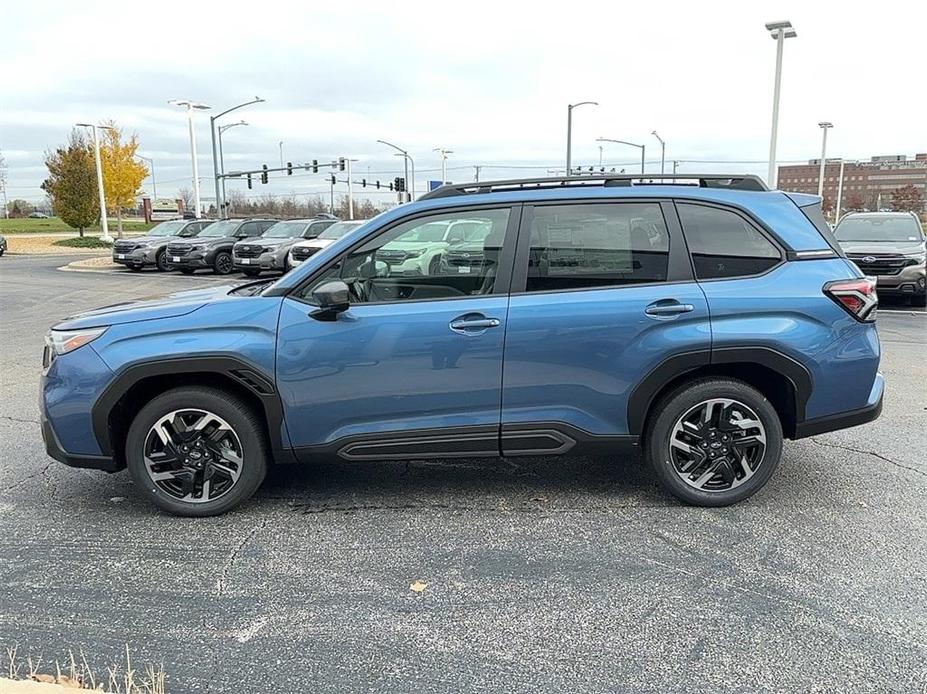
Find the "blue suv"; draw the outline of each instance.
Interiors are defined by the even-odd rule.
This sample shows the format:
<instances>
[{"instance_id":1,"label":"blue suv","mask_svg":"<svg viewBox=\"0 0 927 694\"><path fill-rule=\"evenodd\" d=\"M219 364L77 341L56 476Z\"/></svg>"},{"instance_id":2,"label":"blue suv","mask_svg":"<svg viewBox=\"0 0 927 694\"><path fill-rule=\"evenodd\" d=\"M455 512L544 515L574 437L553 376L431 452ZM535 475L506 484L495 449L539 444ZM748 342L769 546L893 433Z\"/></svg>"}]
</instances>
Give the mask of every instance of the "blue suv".
<instances>
[{"instance_id":1,"label":"blue suv","mask_svg":"<svg viewBox=\"0 0 927 694\"><path fill-rule=\"evenodd\" d=\"M880 414L883 393L874 283L847 260L823 219L819 197L769 190L755 176L687 176L646 179L621 175L451 184L380 215L330 245L278 280L183 292L167 297L92 311L57 324L48 334L42 387L42 428L48 454L67 465L115 471L128 467L139 490L159 507L177 515L202 516L224 513L258 489L269 464L335 459L350 461L425 458L618 454L640 448L666 491L691 504L719 507L745 499L763 487L777 468L784 441L872 421ZM454 262L405 263L422 237L442 239L440 250ZM482 241L457 241L444 232L460 220L480 224Z\"/></svg>"}]
</instances>

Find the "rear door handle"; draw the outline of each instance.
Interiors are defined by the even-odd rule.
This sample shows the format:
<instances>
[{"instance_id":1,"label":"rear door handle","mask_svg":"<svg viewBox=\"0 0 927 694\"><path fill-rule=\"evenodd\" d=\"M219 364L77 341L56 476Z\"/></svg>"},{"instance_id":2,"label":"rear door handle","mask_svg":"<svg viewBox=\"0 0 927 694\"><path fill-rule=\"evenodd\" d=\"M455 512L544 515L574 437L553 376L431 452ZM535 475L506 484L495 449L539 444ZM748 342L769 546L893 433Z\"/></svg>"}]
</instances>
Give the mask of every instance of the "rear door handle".
<instances>
[{"instance_id":1,"label":"rear door handle","mask_svg":"<svg viewBox=\"0 0 927 694\"><path fill-rule=\"evenodd\" d=\"M481 331L490 328L498 327L501 323L500 319L486 317L480 314L463 316L451 321L449 325L452 330L459 332Z\"/></svg>"},{"instance_id":2,"label":"rear door handle","mask_svg":"<svg viewBox=\"0 0 927 694\"><path fill-rule=\"evenodd\" d=\"M682 304L675 300L655 302L646 307L645 312L647 315L659 317L672 316L693 311L695 306L691 304Z\"/></svg>"}]
</instances>

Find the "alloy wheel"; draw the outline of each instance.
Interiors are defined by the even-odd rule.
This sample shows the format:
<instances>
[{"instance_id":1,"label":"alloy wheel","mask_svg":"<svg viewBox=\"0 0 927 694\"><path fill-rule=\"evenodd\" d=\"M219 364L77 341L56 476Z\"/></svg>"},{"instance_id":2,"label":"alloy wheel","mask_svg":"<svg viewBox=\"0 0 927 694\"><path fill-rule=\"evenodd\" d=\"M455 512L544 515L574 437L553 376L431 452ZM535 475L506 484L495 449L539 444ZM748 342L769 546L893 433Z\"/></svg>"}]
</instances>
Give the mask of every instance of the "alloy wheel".
<instances>
[{"instance_id":1,"label":"alloy wheel","mask_svg":"<svg viewBox=\"0 0 927 694\"><path fill-rule=\"evenodd\" d=\"M704 492L722 492L739 487L754 475L764 459L766 448L766 430L757 414L748 406L736 400L724 398L714 398L699 403L678 418L670 434L669 449L670 460L676 473L687 485Z\"/></svg>"},{"instance_id":2,"label":"alloy wheel","mask_svg":"<svg viewBox=\"0 0 927 694\"><path fill-rule=\"evenodd\" d=\"M229 492L239 480L243 463L243 448L238 435L226 421L213 413L199 408L190 408L171 412L161 417L149 430L144 442L144 459L146 472L151 480L161 491L178 500L193 503L203 503L216 500Z\"/></svg>"},{"instance_id":3,"label":"alloy wheel","mask_svg":"<svg viewBox=\"0 0 927 694\"><path fill-rule=\"evenodd\" d=\"M216 257L215 264L215 269L218 274L227 274L231 272L233 268L233 262L231 256L225 253L221 253Z\"/></svg>"}]
</instances>

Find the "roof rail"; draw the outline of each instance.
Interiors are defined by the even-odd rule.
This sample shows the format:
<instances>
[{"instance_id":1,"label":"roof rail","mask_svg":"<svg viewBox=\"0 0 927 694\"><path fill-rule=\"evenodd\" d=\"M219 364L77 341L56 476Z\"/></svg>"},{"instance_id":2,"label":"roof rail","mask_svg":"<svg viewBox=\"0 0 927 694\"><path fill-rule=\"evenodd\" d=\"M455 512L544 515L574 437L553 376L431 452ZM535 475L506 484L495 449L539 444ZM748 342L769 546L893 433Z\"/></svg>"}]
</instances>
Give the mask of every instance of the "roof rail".
<instances>
[{"instance_id":1,"label":"roof rail","mask_svg":"<svg viewBox=\"0 0 927 694\"><path fill-rule=\"evenodd\" d=\"M633 185L658 185L675 184L692 185L696 183L701 188L717 188L756 191L769 191L766 185L757 175L690 174L594 174L583 175L484 181L456 184L447 184L419 196L418 200L424 200L462 195L486 193L525 189L554 189L564 187L629 187Z\"/></svg>"}]
</instances>

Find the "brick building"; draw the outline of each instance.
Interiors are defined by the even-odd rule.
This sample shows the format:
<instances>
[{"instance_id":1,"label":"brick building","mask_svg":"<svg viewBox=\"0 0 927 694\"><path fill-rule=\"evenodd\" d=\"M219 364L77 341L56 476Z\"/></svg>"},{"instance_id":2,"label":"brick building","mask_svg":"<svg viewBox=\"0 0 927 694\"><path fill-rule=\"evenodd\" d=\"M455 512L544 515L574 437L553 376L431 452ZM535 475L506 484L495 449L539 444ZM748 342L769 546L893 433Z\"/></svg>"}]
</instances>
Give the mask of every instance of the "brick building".
<instances>
[{"instance_id":1,"label":"brick building","mask_svg":"<svg viewBox=\"0 0 927 694\"><path fill-rule=\"evenodd\" d=\"M921 212L927 212L927 153L922 153L909 160L905 155L882 156L872 157L869 162L845 162L842 202L844 210L860 207L870 210L891 207L892 192L898 188L911 184L920 190L925 207ZM817 159L801 165L783 165L778 168L778 186L780 190L817 194L821 160ZM825 165L824 182L824 198L830 205L836 204L840 159L828 159Z\"/></svg>"}]
</instances>

